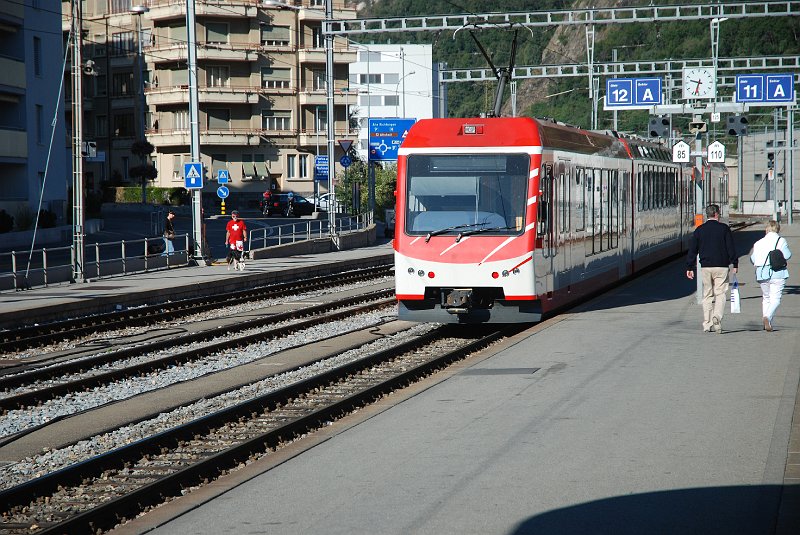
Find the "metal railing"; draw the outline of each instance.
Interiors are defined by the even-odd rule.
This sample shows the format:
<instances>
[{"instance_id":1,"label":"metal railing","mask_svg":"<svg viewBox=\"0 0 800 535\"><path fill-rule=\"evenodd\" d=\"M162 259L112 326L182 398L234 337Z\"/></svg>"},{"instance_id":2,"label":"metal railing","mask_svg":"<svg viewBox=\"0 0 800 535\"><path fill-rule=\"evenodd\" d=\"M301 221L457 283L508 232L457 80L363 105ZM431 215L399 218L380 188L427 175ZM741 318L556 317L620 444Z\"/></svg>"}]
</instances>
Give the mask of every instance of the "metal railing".
<instances>
[{"instance_id":1,"label":"metal railing","mask_svg":"<svg viewBox=\"0 0 800 535\"><path fill-rule=\"evenodd\" d=\"M190 236L186 234L179 234L172 240L175 251L167 256L164 246L164 239L159 237L90 244L86 244L84 255L84 278L92 279L135 273L188 264L189 256ZM73 281L73 270L75 254L74 246L58 247L0 253L0 290L23 290L33 287Z\"/></svg>"},{"instance_id":2,"label":"metal railing","mask_svg":"<svg viewBox=\"0 0 800 535\"><path fill-rule=\"evenodd\" d=\"M174 252L169 255L165 254L164 238L158 237L90 244L86 244L84 255L84 277L89 280L142 272L189 264L191 238L190 234L178 234L173 240ZM0 290L24 290L34 287L74 281L74 246L58 247L0 253ZM324 218L251 230L248 235L247 250L265 248L303 241L330 238L329 220ZM367 229L373 222L373 212L368 212L352 216L336 215L336 234L341 235ZM152 216L151 224L154 228L163 226L162 216Z\"/></svg>"},{"instance_id":3,"label":"metal railing","mask_svg":"<svg viewBox=\"0 0 800 535\"><path fill-rule=\"evenodd\" d=\"M247 250L258 249L317 239L324 239L330 236L328 219L323 217L322 219L304 221L296 223L292 223L266 228L259 228L250 230L248 235ZM336 232L341 235L366 229L373 221L373 212L369 212L352 216L336 216Z\"/></svg>"}]
</instances>

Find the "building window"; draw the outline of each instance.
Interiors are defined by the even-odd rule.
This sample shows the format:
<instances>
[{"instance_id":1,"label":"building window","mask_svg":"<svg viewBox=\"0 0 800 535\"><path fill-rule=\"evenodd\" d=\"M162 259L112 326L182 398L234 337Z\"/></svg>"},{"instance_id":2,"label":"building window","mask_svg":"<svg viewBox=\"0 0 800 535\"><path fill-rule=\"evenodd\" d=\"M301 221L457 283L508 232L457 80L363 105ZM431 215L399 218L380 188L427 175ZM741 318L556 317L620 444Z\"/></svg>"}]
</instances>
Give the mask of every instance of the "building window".
<instances>
[{"instance_id":1,"label":"building window","mask_svg":"<svg viewBox=\"0 0 800 535\"><path fill-rule=\"evenodd\" d=\"M308 155L303 154L299 156L299 177L302 179L308 179L308 162L309 160Z\"/></svg>"},{"instance_id":2,"label":"building window","mask_svg":"<svg viewBox=\"0 0 800 535\"><path fill-rule=\"evenodd\" d=\"M212 108L207 110L207 126L209 130L226 130L230 129L230 109Z\"/></svg>"},{"instance_id":3,"label":"building window","mask_svg":"<svg viewBox=\"0 0 800 535\"><path fill-rule=\"evenodd\" d=\"M114 116L114 137L134 137L134 115L130 112L125 114L119 114Z\"/></svg>"},{"instance_id":4,"label":"building window","mask_svg":"<svg viewBox=\"0 0 800 535\"><path fill-rule=\"evenodd\" d=\"M359 54L359 62L381 62L381 52L364 51L360 51Z\"/></svg>"},{"instance_id":5,"label":"building window","mask_svg":"<svg viewBox=\"0 0 800 535\"><path fill-rule=\"evenodd\" d=\"M107 94L107 75L101 74L94 77L95 89L95 95L99 97L106 96Z\"/></svg>"},{"instance_id":6,"label":"building window","mask_svg":"<svg viewBox=\"0 0 800 535\"><path fill-rule=\"evenodd\" d=\"M207 68L207 83L208 87L227 87L229 84L229 66L211 66Z\"/></svg>"},{"instance_id":7,"label":"building window","mask_svg":"<svg viewBox=\"0 0 800 535\"><path fill-rule=\"evenodd\" d=\"M359 74L359 82L362 84L376 84L381 83L381 74Z\"/></svg>"},{"instance_id":8,"label":"building window","mask_svg":"<svg viewBox=\"0 0 800 535\"><path fill-rule=\"evenodd\" d=\"M34 71L35 76L41 76L42 72L42 64L41 66L42 55L41 38L35 36L33 39Z\"/></svg>"},{"instance_id":9,"label":"building window","mask_svg":"<svg viewBox=\"0 0 800 535\"><path fill-rule=\"evenodd\" d=\"M112 35L112 40L111 55L116 57L133 53L135 48L135 41L133 32L120 32Z\"/></svg>"},{"instance_id":10,"label":"building window","mask_svg":"<svg viewBox=\"0 0 800 535\"><path fill-rule=\"evenodd\" d=\"M207 22L206 25L206 39L207 43L224 44L228 43L228 25L224 23Z\"/></svg>"},{"instance_id":11,"label":"building window","mask_svg":"<svg viewBox=\"0 0 800 535\"><path fill-rule=\"evenodd\" d=\"M172 86L188 86L188 72L186 68L178 69L170 70L170 77Z\"/></svg>"},{"instance_id":12,"label":"building window","mask_svg":"<svg viewBox=\"0 0 800 535\"><path fill-rule=\"evenodd\" d=\"M324 48L324 38L322 32L322 27L312 27L312 46L315 48Z\"/></svg>"},{"instance_id":13,"label":"building window","mask_svg":"<svg viewBox=\"0 0 800 535\"><path fill-rule=\"evenodd\" d=\"M378 95L361 95L359 98L359 104L362 106L380 106L382 103L382 97Z\"/></svg>"},{"instance_id":14,"label":"building window","mask_svg":"<svg viewBox=\"0 0 800 535\"><path fill-rule=\"evenodd\" d=\"M133 94L133 72L128 73L114 73L112 76L112 96L128 96Z\"/></svg>"},{"instance_id":15,"label":"building window","mask_svg":"<svg viewBox=\"0 0 800 535\"><path fill-rule=\"evenodd\" d=\"M96 128L95 132L97 137L106 137L108 134L108 119L106 115L96 115Z\"/></svg>"},{"instance_id":16,"label":"building window","mask_svg":"<svg viewBox=\"0 0 800 535\"><path fill-rule=\"evenodd\" d=\"M95 34L93 38L93 56L97 58L98 57L106 57L106 38L105 34Z\"/></svg>"},{"instance_id":17,"label":"building window","mask_svg":"<svg viewBox=\"0 0 800 535\"><path fill-rule=\"evenodd\" d=\"M399 83L400 78L398 73L387 73L383 75L383 83L386 84L395 84Z\"/></svg>"},{"instance_id":18,"label":"building window","mask_svg":"<svg viewBox=\"0 0 800 535\"><path fill-rule=\"evenodd\" d=\"M110 11L112 14L121 13L128 13L131 8L131 0L110 0Z\"/></svg>"},{"instance_id":19,"label":"building window","mask_svg":"<svg viewBox=\"0 0 800 535\"><path fill-rule=\"evenodd\" d=\"M327 88L326 79L326 70L312 70L313 82L313 91L323 91Z\"/></svg>"},{"instance_id":20,"label":"building window","mask_svg":"<svg viewBox=\"0 0 800 535\"><path fill-rule=\"evenodd\" d=\"M291 129L291 111L275 110L264 110L262 113L262 129L273 131L285 131Z\"/></svg>"},{"instance_id":21,"label":"building window","mask_svg":"<svg viewBox=\"0 0 800 535\"><path fill-rule=\"evenodd\" d=\"M296 155L291 154L287 155L287 159L286 178L289 179L294 179L296 176L295 168L296 170Z\"/></svg>"},{"instance_id":22,"label":"building window","mask_svg":"<svg viewBox=\"0 0 800 535\"><path fill-rule=\"evenodd\" d=\"M36 137L37 143L42 144L44 141L44 110L42 105L36 105Z\"/></svg>"},{"instance_id":23,"label":"building window","mask_svg":"<svg viewBox=\"0 0 800 535\"><path fill-rule=\"evenodd\" d=\"M189 129L189 114L188 110L181 110L173 112L174 129L179 130L185 130Z\"/></svg>"},{"instance_id":24,"label":"building window","mask_svg":"<svg viewBox=\"0 0 800 535\"><path fill-rule=\"evenodd\" d=\"M291 73L290 69L263 67L261 70L262 87L267 88L290 88Z\"/></svg>"},{"instance_id":25,"label":"building window","mask_svg":"<svg viewBox=\"0 0 800 535\"><path fill-rule=\"evenodd\" d=\"M261 46L290 46L290 28L282 26L263 25L261 28Z\"/></svg>"},{"instance_id":26,"label":"building window","mask_svg":"<svg viewBox=\"0 0 800 535\"><path fill-rule=\"evenodd\" d=\"M384 97L384 105L387 106L397 106L399 103L399 99L398 95L389 95Z\"/></svg>"},{"instance_id":27,"label":"building window","mask_svg":"<svg viewBox=\"0 0 800 535\"><path fill-rule=\"evenodd\" d=\"M123 172L123 176L126 181L129 180L130 158L127 156L123 156L121 160L122 160Z\"/></svg>"}]
</instances>

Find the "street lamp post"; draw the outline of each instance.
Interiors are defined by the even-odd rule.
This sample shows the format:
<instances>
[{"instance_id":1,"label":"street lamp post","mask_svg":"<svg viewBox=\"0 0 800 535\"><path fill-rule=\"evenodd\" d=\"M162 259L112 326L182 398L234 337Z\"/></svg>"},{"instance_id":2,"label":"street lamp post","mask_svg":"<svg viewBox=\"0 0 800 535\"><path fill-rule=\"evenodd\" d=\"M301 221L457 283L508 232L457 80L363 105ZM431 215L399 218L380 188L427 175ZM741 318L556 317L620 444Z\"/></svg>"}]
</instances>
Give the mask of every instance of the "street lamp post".
<instances>
[{"instance_id":1,"label":"street lamp post","mask_svg":"<svg viewBox=\"0 0 800 535\"><path fill-rule=\"evenodd\" d=\"M403 87L402 96L402 109L403 117L405 117L405 78L414 74L415 74L415 71L412 71L406 74L403 74L396 84L395 93L398 99L395 105L395 115L399 118L398 112L398 108L400 100L399 89L401 82Z\"/></svg>"},{"instance_id":2,"label":"street lamp post","mask_svg":"<svg viewBox=\"0 0 800 535\"><path fill-rule=\"evenodd\" d=\"M137 140L145 141L146 109L146 102L144 94L143 60L142 55L142 14L149 12L149 7L142 5L131 6L130 12L136 15L137 45L137 53L135 66L137 79L138 94L134 100L134 107L136 112L137 132ZM142 204L146 205L146 181L144 176L142 176ZM144 164L144 155L140 164Z\"/></svg>"}]
</instances>

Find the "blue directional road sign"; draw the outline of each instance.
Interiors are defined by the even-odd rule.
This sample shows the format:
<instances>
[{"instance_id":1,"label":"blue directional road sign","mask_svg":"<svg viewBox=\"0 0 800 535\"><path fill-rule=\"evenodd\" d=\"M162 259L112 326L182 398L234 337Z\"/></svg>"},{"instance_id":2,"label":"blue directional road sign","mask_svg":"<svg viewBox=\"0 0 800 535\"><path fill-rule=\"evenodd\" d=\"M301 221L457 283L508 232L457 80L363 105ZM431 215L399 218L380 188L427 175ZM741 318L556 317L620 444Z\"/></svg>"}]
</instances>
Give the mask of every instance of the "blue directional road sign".
<instances>
[{"instance_id":1,"label":"blue directional road sign","mask_svg":"<svg viewBox=\"0 0 800 535\"><path fill-rule=\"evenodd\" d=\"M184 167L185 189L202 189L203 185L203 167L201 162L192 162L190 163L185 163Z\"/></svg>"},{"instance_id":2,"label":"blue directional road sign","mask_svg":"<svg viewBox=\"0 0 800 535\"><path fill-rule=\"evenodd\" d=\"M374 161L393 161L397 160L398 149L407 135L408 131L415 123L415 119L395 118L369 119L369 160Z\"/></svg>"},{"instance_id":3,"label":"blue directional road sign","mask_svg":"<svg viewBox=\"0 0 800 535\"><path fill-rule=\"evenodd\" d=\"M606 95L604 109L644 109L662 104L662 80L658 78L614 78L606 80Z\"/></svg>"},{"instance_id":4,"label":"blue directional road sign","mask_svg":"<svg viewBox=\"0 0 800 535\"><path fill-rule=\"evenodd\" d=\"M328 170L329 160L327 155L324 155L315 157L314 176L315 181L328 181Z\"/></svg>"},{"instance_id":5,"label":"blue directional road sign","mask_svg":"<svg viewBox=\"0 0 800 535\"><path fill-rule=\"evenodd\" d=\"M225 186L219 186L217 190L217 194L219 198L224 199L228 197L230 193L228 188Z\"/></svg>"},{"instance_id":6,"label":"blue directional road sign","mask_svg":"<svg viewBox=\"0 0 800 535\"><path fill-rule=\"evenodd\" d=\"M217 177L218 183L222 184L227 183L228 183L230 179L229 175L229 171L224 169L222 169L218 171Z\"/></svg>"},{"instance_id":7,"label":"blue directional road sign","mask_svg":"<svg viewBox=\"0 0 800 535\"><path fill-rule=\"evenodd\" d=\"M757 103L768 106L795 102L794 83L794 76L790 74L748 74L736 76L736 102L749 103Z\"/></svg>"},{"instance_id":8,"label":"blue directional road sign","mask_svg":"<svg viewBox=\"0 0 800 535\"><path fill-rule=\"evenodd\" d=\"M345 155L341 157L339 161L341 165L345 168L349 167L352 163L352 162L351 158L346 155Z\"/></svg>"}]
</instances>

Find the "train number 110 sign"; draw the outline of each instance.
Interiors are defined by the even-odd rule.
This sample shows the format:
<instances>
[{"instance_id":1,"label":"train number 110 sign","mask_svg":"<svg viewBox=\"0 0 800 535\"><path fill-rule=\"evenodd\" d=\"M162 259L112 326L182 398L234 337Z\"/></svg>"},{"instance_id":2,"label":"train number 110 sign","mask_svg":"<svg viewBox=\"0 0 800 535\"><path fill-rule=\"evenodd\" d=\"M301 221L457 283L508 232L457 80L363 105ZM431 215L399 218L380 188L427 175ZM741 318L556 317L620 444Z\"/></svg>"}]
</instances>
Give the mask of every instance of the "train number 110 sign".
<instances>
[{"instance_id":1,"label":"train number 110 sign","mask_svg":"<svg viewBox=\"0 0 800 535\"><path fill-rule=\"evenodd\" d=\"M707 159L709 163L725 163L726 150L725 146L719 141L715 141L708 146L707 151Z\"/></svg>"}]
</instances>

